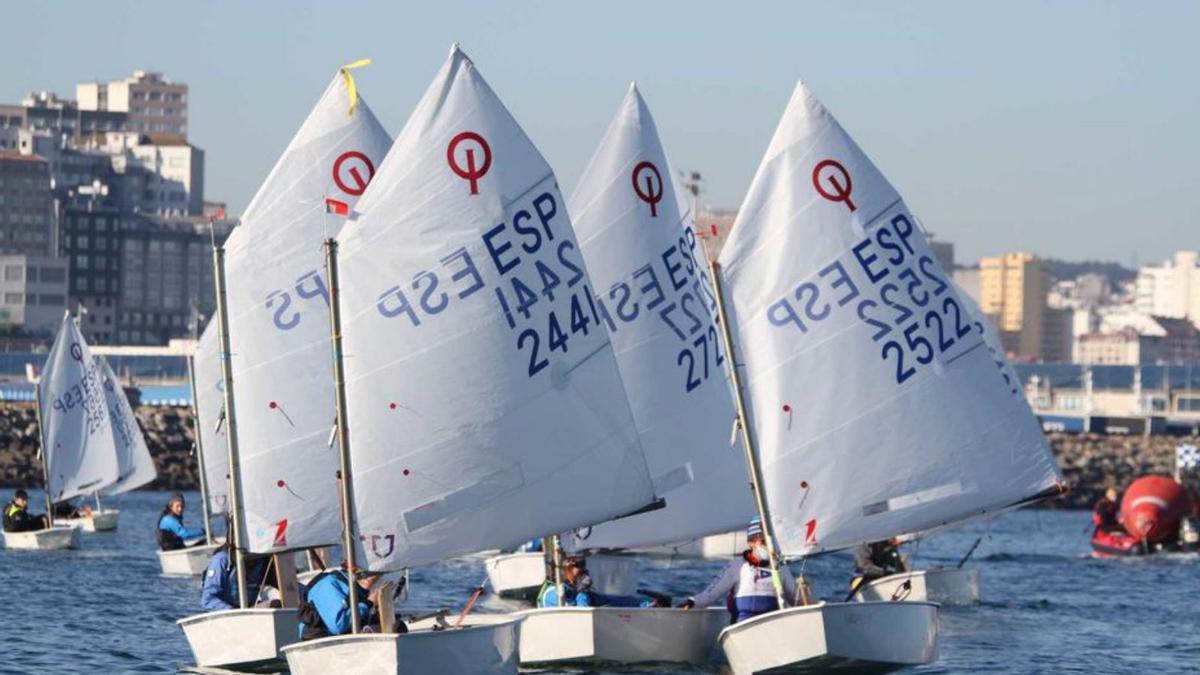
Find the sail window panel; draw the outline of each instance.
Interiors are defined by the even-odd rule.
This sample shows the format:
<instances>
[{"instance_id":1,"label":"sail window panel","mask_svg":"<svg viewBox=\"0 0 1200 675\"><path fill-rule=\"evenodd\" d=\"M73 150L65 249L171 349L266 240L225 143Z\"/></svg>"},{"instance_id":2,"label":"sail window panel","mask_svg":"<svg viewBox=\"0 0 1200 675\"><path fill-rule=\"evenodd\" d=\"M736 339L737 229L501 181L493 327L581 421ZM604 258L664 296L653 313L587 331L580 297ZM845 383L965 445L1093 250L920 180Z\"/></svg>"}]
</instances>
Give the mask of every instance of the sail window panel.
<instances>
[{"instance_id":1,"label":"sail window panel","mask_svg":"<svg viewBox=\"0 0 1200 675\"><path fill-rule=\"evenodd\" d=\"M887 500L865 505L863 509L863 516L869 516L885 512L894 511L920 505L959 495L964 491L961 483L956 481L952 483L937 486L927 489L891 498Z\"/></svg>"},{"instance_id":2,"label":"sail window panel","mask_svg":"<svg viewBox=\"0 0 1200 675\"><path fill-rule=\"evenodd\" d=\"M480 509L502 495L525 485L524 473L519 465L514 464L488 475L470 486L452 492L438 499L424 504L403 514L406 530L411 533L462 512Z\"/></svg>"},{"instance_id":3,"label":"sail window panel","mask_svg":"<svg viewBox=\"0 0 1200 675\"><path fill-rule=\"evenodd\" d=\"M652 482L656 494L662 496L673 490L677 489L693 482L694 478L694 474L691 463L687 462L652 478Z\"/></svg>"}]
</instances>

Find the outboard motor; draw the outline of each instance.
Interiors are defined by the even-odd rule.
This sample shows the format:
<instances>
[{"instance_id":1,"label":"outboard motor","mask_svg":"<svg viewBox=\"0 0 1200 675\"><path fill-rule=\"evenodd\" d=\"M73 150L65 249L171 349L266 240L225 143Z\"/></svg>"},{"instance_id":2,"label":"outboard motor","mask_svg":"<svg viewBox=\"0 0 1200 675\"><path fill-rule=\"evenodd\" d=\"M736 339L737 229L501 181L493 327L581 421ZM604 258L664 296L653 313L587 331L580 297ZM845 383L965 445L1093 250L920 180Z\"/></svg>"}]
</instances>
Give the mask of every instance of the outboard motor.
<instances>
[{"instance_id":1,"label":"outboard motor","mask_svg":"<svg viewBox=\"0 0 1200 675\"><path fill-rule=\"evenodd\" d=\"M1200 520L1195 517L1186 517L1181 522L1179 532L1180 541L1184 549L1192 550L1200 548Z\"/></svg>"}]
</instances>

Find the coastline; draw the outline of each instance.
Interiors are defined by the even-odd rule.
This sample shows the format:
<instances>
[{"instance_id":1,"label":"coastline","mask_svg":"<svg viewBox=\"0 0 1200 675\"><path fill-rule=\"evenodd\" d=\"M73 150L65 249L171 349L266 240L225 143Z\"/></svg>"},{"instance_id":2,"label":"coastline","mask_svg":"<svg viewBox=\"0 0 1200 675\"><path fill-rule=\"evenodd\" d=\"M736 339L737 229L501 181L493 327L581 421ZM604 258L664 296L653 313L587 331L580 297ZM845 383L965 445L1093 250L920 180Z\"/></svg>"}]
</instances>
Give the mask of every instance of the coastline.
<instances>
[{"instance_id":1,"label":"coastline","mask_svg":"<svg viewBox=\"0 0 1200 675\"><path fill-rule=\"evenodd\" d=\"M1039 503L1037 508L1090 508L1109 486L1121 491L1136 477L1148 474L1172 474L1174 467L1175 447L1182 442L1200 444L1200 437L1148 436L1048 433L1047 438L1071 491L1063 497ZM183 407L140 406L134 410L160 474L157 480L143 488L157 490L195 490L199 487L194 448L195 429L190 409ZM36 417L32 403L0 403L0 488L40 487L42 482L41 468L37 460L38 436Z\"/></svg>"}]
</instances>

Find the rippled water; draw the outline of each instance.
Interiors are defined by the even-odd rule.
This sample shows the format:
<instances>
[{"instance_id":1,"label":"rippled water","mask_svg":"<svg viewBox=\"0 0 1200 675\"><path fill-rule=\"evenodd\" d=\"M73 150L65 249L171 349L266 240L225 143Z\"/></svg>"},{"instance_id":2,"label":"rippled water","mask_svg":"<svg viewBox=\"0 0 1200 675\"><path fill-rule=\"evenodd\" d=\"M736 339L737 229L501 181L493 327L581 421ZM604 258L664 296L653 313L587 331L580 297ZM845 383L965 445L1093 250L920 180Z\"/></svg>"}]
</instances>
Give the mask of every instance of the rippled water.
<instances>
[{"instance_id":1,"label":"rippled water","mask_svg":"<svg viewBox=\"0 0 1200 675\"><path fill-rule=\"evenodd\" d=\"M981 534L984 538L971 562L981 569L983 602L979 608L942 610L940 656L936 664L909 672L1070 672L1141 673L1196 672L1200 667L1199 556L1129 561L1100 561L1087 558L1087 512L1023 511L1008 514L990 525L978 524L936 536L908 549L918 566L953 565ZM190 651L174 621L198 610L199 580L160 578L152 528L167 494L139 492L120 498L121 524L118 532L81 535L81 550L62 552L0 552L0 606L6 614L0 624L0 672L68 673L174 672L190 663ZM461 607L483 576L482 556L455 560L412 573L413 589L405 609ZM683 596L704 587L723 563L644 559L640 585ZM848 553L815 558L804 569L821 597L841 600L852 565ZM521 605L486 596L478 605L481 611L505 611ZM706 669L656 672L721 672L719 665ZM2 491L0 497L7 503L12 491Z\"/></svg>"}]
</instances>

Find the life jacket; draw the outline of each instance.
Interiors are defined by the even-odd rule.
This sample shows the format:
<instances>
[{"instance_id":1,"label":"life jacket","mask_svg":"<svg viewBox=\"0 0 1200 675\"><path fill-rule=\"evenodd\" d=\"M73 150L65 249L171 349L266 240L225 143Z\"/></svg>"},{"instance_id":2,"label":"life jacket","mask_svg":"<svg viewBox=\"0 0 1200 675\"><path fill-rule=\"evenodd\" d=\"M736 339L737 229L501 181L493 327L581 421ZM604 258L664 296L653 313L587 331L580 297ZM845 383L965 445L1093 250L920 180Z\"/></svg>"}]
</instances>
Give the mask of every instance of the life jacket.
<instances>
[{"instance_id":1,"label":"life jacket","mask_svg":"<svg viewBox=\"0 0 1200 675\"><path fill-rule=\"evenodd\" d=\"M338 570L326 570L317 575L306 585L298 585L298 610L297 615L298 621L302 624L301 641L307 641L331 636L328 631L315 605L308 598L309 590L325 578L338 572Z\"/></svg>"},{"instance_id":2,"label":"life jacket","mask_svg":"<svg viewBox=\"0 0 1200 675\"><path fill-rule=\"evenodd\" d=\"M5 508L3 516L3 529L6 531L14 531L20 521L25 520L19 516L26 510L14 502L10 502Z\"/></svg>"},{"instance_id":3,"label":"life jacket","mask_svg":"<svg viewBox=\"0 0 1200 675\"><path fill-rule=\"evenodd\" d=\"M157 543L162 551L170 551L182 549L186 547L186 542L173 532L166 530L161 527L161 522L163 517L168 516L174 518L182 524L182 520L170 512L169 506L161 512L159 520L159 526L156 532Z\"/></svg>"},{"instance_id":4,"label":"life jacket","mask_svg":"<svg viewBox=\"0 0 1200 675\"><path fill-rule=\"evenodd\" d=\"M752 559L751 552L748 550L743 553L743 564L739 572L739 581L735 589L733 607L736 611L737 620L744 620L779 608L770 569L770 562Z\"/></svg>"},{"instance_id":5,"label":"life jacket","mask_svg":"<svg viewBox=\"0 0 1200 675\"><path fill-rule=\"evenodd\" d=\"M540 608L546 606L545 601L546 596L551 590L555 590L555 597L554 604L550 607L559 606L560 600L557 596L557 586L555 582L548 579L543 582L536 597L535 606ZM575 589L569 584L565 582L563 584L563 597L561 601L561 606L574 606L576 597Z\"/></svg>"}]
</instances>

